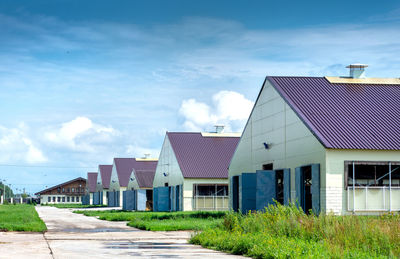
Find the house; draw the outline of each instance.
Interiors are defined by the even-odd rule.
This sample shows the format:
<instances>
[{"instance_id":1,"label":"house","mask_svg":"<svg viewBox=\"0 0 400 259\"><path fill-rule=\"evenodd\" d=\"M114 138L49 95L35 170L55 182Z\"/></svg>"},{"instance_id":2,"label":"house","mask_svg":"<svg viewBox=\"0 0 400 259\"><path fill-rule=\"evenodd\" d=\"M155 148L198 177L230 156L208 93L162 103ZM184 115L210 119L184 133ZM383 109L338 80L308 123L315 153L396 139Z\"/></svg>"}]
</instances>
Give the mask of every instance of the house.
<instances>
[{"instance_id":1,"label":"house","mask_svg":"<svg viewBox=\"0 0 400 259\"><path fill-rule=\"evenodd\" d=\"M364 78L365 65L354 64L349 66L350 77L266 77L229 167L230 197L230 208L244 212L262 209L275 200L284 204L295 201L305 212L345 214L375 214L381 212L400 211L400 79Z\"/></svg>"},{"instance_id":2,"label":"house","mask_svg":"<svg viewBox=\"0 0 400 259\"><path fill-rule=\"evenodd\" d=\"M34 194L40 198L40 204L47 204L70 203L81 203L81 198L85 193L86 183L86 179L81 177L59 184L36 193Z\"/></svg>"},{"instance_id":3,"label":"house","mask_svg":"<svg viewBox=\"0 0 400 259\"><path fill-rule=\"evenodd\" d=\"M114 158L113 163L111 174L110 184L108 194L108 206L113 207L118 207L122 205L123 197L123 192L127 190L129 180L132 174L133 170L144 171L150 171L155 169L158 160L147 158Z\"/></svg>"},{"instance_id":4,"label":"house","mask_svg":"<svg viewBox=\"0 0 400 259\"><path fill-rule=\"evenodd\" d=\"M128 183L127 190L123 192L123 210L128 210L149 211L153 210L153 181L157 164L158 159L151 159L147 158L147 159L141 161L147 161L148 168L142 169L137 169L133 168Z\"/></svg>"},{"instance_id":5,"label":"house","mask_svg":"<svg viewBox=\"0 0 400 259\"><path fill-rule=\"evenodd\" d=\"M87 175L86 190L86 194L83 199L82 202L84 205L93 205L94 203L94 198L96 191L97 180L98 174L97 172L88 172Z\"/></svg>"},{"instance_id":6,"label":"house","mask_svg":"<svg viewBox=\"0 0 400 259\"><path fill-rule=\"evenodd\" d=\"M217 132L211 133L189 132L167 132L164 141L157 166L156 172L153 183L153 211L178 211L182 210L186 211L199 210L228 210L228 166L237 144L240 138L240 134L236 133L223 133L223 126L217 126Z\"/></svg>"},{"instance_id":7,"label":"house","mask_svg":"<svg viewBox=\"0 0 400 259\"><path fill-rule=\"evenodd\" d=\"M96 191L93 195L93 204L96 205L107 205L107 194L109 189L110 181L111 177L112 165L99 165L98 168L98 174L96 186Z\"/></svg>"}]
</instances>

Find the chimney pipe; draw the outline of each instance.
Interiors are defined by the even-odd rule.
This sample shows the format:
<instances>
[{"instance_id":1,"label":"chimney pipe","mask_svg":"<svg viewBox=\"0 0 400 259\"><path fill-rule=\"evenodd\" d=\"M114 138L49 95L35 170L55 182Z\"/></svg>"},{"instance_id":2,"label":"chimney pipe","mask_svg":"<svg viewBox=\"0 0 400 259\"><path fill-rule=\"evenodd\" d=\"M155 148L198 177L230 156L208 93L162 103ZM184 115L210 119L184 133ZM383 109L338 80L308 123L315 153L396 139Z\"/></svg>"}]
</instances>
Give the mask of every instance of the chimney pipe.
<instances>
[{"instance_id":1,"label":"chimney pipe","mask_svg":"<svg viewBox=\"0 0 400 259\"><path fill-rule=\"evenodd\" d=\"M350 69L350 78L365 78L365 68L369 66L365 64L361 64L357 63L355 64L351 64L345 67Z\"/></svg>"},{"instance_id":2,"label":"chimney pipe","mask_svg":"<svg viewBox=\"0 0 400 259\"><path fill-rule=\"evenodd\" d=\"M221 124L217 124L219 125L215 125L215 132L218 133L223 133L224 129L225 126Z\"/></svg>"}]
</instances>

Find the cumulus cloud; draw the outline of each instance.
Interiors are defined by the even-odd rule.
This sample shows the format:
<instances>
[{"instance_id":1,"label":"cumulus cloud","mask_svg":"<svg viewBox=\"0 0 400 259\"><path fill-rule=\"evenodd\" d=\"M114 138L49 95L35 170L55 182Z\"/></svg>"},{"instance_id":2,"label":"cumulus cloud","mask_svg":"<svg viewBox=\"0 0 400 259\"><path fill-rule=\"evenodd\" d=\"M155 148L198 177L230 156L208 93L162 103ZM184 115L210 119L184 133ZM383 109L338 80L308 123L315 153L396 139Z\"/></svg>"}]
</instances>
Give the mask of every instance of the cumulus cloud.
<instances>
[{"instance_id":1,"label":"cumulus cloud","mask_svg":"<svg viewBox=\"0 0 400 259\"><path fill-rule=\"evenodd\" d=\"M118 135L118 131L117 131L111 127L109 127L94 123L87 117L78 117L68 122L64 123L59 127L55 129L49 131L45 133L45 137L49 142L58 146L65 147L74 151L93 152L97 144L103 144L107 143L112 142L113 138Z\"/></svg>"},{"instance_id":2,"label":"cumulus cloud","mask_svg":"<svg viewBox=\"0 0 400 259\"><path fill-rule=\"evenodd\" d=\"M203 131L209 129L216 124L224 124L227 131L242 131L254 104L253 102L245 98L245 96L239 93L232 91L220 91L212 96L212 103L211 105L192 99L183 100L179 112L185 119L183 126L186 130L193 131Z\"/></svg>"},{"instance_id":3,"label":"cumulus cloud","mask_svg":"<svg viewBox=\"0 0 400 259\"><path fill-rule=\"evenodd\" d=\"M0 161L10 163L37 163L46 162L48 159L43 153L41 149L30 139L27 133L27 129L25 125L21 124L19 127L10 129L2 126L0 126Z\"/></svg>"}]
</instances>

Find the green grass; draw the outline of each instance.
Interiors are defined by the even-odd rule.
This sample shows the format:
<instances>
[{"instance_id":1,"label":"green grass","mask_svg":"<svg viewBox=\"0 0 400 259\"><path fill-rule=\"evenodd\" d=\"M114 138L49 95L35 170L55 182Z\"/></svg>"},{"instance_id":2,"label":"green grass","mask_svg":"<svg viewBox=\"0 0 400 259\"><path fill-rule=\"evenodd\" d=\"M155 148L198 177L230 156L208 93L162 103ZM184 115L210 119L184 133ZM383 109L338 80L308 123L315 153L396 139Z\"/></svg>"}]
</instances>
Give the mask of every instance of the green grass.
<instances>
[{"instance_id":1,"label":"green grass","mask_svg":"<svg viewBox=\"0 0 400 259\"><path fill-rule=\"evenodd\" d=\"M100 220L117 221L129 221L126 225L144 230L157 231L166 231L189 230L203 230L211 227L212 228L222 224L223 220L222 218L226 215L226 212L209 212L205 211L189 212L131 212L116 210L109 211L75 211L75 213L79 213L88 216L97 216Z\"/></svg>"},{"instance_id":2,"label":"green grass","mask_svg":"<svg viewBox=\"0 0 400 259\"><path fill-rule=\"evenodd\" d=\"M380 216L345 216L323 215L319 217L312 215L306 215L294 206L286 206L278 205L268 207L265 213L260 212L244 215L231 212L227 214L219 227L209 228L193 237L190 242L194 244L199 244L205 247L236 254L240 254L256 258L389 258L400 258L400 216L391 214Z\"/></svg>"},{"instance_id":3,"label":"green grass","mask_svg":"<svg viewBox=\"0 0 400 259\"><path fill-rule=\"evenodd\" d=\"M70 204L66 203L68 204L43 204L40 206L49 206L59 208L93 208L108 207L105 205L90 205L74 204Z\"/></svg>"},{"instance_id":4,"label":"green grass","mask_svg":"<svg viewBox=\"0 0 400 259\"><path fill-rule=\"evenodd\" d=\"M33 205L20 204L16 205L0 205L0 231L21 231L38 232L42 232L47 230L46 226L42 220L39 217Z\"/></svg>"}]
</instances>

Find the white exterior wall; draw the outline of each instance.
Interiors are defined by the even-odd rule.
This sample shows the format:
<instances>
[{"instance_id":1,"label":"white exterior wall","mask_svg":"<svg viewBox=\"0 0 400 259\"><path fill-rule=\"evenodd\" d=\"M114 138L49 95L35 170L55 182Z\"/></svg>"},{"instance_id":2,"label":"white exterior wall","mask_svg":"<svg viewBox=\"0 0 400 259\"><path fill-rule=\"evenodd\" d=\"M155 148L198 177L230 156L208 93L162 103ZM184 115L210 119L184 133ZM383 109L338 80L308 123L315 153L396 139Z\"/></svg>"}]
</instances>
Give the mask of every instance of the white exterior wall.
<instances>
[{"instance_id":1,"label":"white exterior wall","mask_svg":"<svg viewBox=\"0 0 400 259\"><path fill-rule=\"evenodd\" d=\"M157 187L161 187L165 186L165 182L169 184L169 186L174 186L183 184L184 180L181 170L167 135L166 135L160 154L153 182L153 188ZM164 176L163 173L167 173L167 176Z\"/></svg>"},{"instance_id":2,"label":"white exterior wall","mask_svg":"<svg viewBox=\"0 0 400 259\"><path fill-rule=\"evenodd\" d=\"M119 191L120 189L120 185L118 175L116 169L115 160L113 163L111 176L110 180L109 191Z\"/></svg>"},{"instance_id":3,"label":"white exterior wall","mask_svg":"<svg viewBox=\"0 0 400 259\"><path fill-rule=\"evenodd\" d=\"M326 186L325 171L325 149L316 138L274 88L268 81L266 81L251 114L230 164L229 169L229 180L232 176L239 175L243 172L247 172L251 173L262 169L263 164L273 163L273 169L291 168L291 199L295 200L295 168L301 166L311 164L320 164L320 177L321 189L320 198L321 210L325 211L325 190ZM268 143L270 149L265 149L263 142ZM231 200L231 191L229 194Z\"/></svg>"},{"instance_id":4,"label":"white exterior wall","mask_svg":"<svg viewBox=\"0 0 400 259\"><path fill-rule=\"evenodd\" d=\"M54 194L56 195L41 195L40 198L41 204L71 204L69 203L75 204L79 204L82 202L81 197L81 196L68 196L70 197L70 201L68 203L67 200L68 195L58 195ZM49 203L48 201L48 197L51 197L51 201ZM56 197L56 201L54 203L53 201L53 197ZM65 202L62 202L62 197L65 197ZM74 202L71 201L71 198L72 197L74 197ZM60 197L60 202L57 201L57 198ZM79 197L79 202L76 201L76 198Z\"/></svg>"},{"instance_id":5,"label":"white exterior wall","mask_svg":"<svg viewBox=\"0 0 400 259\"><path fill-rule=\"evenodd\" d=\"M135 172L133 170L132 173L131 173L127 188L127 190L137 190L141 188L139 186L137 180L135 176ZM132 179L134 180L131 180Z\"/></svg>"},{"instance_id":6,"label":"white exterior wall","mask_svg":"<svg viewBox=\"0 0 400 259\"><path fill-rule=\"evenodd\" d=\"M98 176L96 184L96 192L102 191L103 190L103 186L101 176L100 171L98 171Z\"/></svg>"},{"instance_id":7,"label":"white exterior wall","mask_svg":"<svg viewBox=\"0 0 400 259\"><path fill-rule=\"evenodd\" d=\"M347 192L345 188L345 181L344 176L345 168L344 161L400 161L400 151L370 150L344 150L328 149L326 152L326 178L329 185L326 190L327 211L332 211L338 214L349 214L353 212L347 210ZM393 205L400 204L400 196L396 195L398 192L393 191L392 200L393 198ZM378 206L381 200L374 201L370 198L369 202L375 202ZM358 214L375 214L372 212L358 212ZM351 190L349 195L352 195Z\"/></svg>"},{"instance_id":8,"label":"white exterior wall","mask_svg":"<svg viewBox=\"0 0 400 259\"><path fill-rule=\"evenodd\" d=\"M183 210L186 211L192 211L193 209L193 185L196 184L228 184L228 179L211 179L205 178L207 179L191 178L186 178L185 180L184 178L183 189Z\"/></svg>"}]
</instances>

